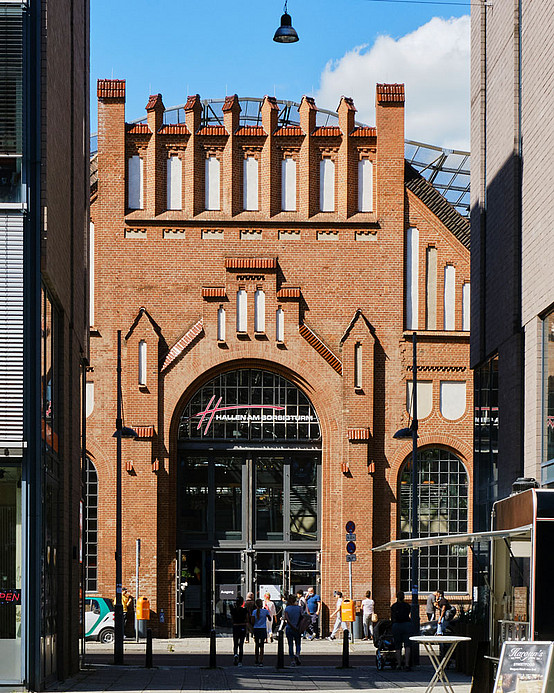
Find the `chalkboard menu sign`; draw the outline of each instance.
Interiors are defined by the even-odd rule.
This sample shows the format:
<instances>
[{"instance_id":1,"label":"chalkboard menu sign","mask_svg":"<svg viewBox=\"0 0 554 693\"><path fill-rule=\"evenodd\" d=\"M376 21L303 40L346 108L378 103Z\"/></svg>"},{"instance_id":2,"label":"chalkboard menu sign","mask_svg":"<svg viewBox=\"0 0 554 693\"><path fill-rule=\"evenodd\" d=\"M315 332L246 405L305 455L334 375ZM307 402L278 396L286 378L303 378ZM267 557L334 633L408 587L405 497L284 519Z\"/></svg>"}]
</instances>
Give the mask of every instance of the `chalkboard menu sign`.
<instances>
[{"instance_id":1,"label":"chalkboard menu sign","mask_svg":"<svg viewBox=\"0 0 554 693\"><path fill-rule=\"evenodd\" d=\"M503 643L494 690L494 693L549 693L553 690L550 672L553 648L554 644L549 642L509 641Z\"/></svg>"}]
</instances>

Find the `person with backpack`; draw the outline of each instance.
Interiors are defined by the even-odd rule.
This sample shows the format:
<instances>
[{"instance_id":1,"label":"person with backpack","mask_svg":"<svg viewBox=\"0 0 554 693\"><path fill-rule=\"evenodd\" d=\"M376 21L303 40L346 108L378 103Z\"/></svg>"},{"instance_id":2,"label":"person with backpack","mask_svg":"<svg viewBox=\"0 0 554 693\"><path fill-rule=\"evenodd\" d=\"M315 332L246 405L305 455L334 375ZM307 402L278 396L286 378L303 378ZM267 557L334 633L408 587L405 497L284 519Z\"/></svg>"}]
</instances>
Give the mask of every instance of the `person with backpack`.
<instances>
[{"instance_id":1,"label":"person with backpack","mask_svg":"<svg viewBox=\"0 0 554 693\"><path fill-rule=\"evenodd\" d=\"M437 590L436 594L436 606L438 610L438 614L437 635L444 635L449 622L453 619L456 614L456 609L448 601L445 597L443 590Z\"/></svg>"},{"instance_id":2,"label":"person with backpack","mask_svg":"<svg viewBox=\"0 0 554 693\"><path fill-rule=\"evenodd\" d=\"M251 622L253 629L253 633L255 644L255 666L263 667L264 650L264 646L267 636L267 622L271 620L271 615L268 610L263 607L263 601L260 599L256 599L255 604L256 608L252 611Z\"/></svg>"},{"instance_id":3,"label":"person with backpack","mask_svg":"<svg viewBox=\"0 0 554 693\"><path fill-rule=\"evenodd\" d=\"M244 602L243 598L240 595L236 598L234 606L230 608L233 625L233 643L234 665L242 667L244 641L246 636L247 628L248 614L247 609L243 606Z\"/></svg>"}]
</instances>

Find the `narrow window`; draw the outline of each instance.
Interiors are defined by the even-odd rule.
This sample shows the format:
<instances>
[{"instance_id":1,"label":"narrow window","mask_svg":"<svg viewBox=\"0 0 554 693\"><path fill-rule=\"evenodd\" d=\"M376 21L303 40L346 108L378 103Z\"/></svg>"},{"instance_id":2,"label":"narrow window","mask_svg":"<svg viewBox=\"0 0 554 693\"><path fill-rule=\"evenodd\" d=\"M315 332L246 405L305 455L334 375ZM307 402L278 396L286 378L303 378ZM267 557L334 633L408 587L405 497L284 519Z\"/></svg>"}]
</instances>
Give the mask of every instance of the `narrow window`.
<instances>
[{"instance_id":1,"label":"narrow window","mask_svg":"<svg viewBox=\"0 0 554 693\"><path fill-rule=\"evenodd\" d=\"M128 205L130 209L143 209L143 159L137 155L128 158Z\"/></svg>"},{"instance_id":2,"label":"narrow window","mask_svg":"<svg viewBox=\"0 0 554 693\"><path fill-rule=\"evenodd\" d=\"M140 386L146 386L147 382L147 344L145 340L140 340L138 347L138 358L139 362L138 373L138 382Z\"/></svg>"},{"instance_id":3,"label":"narrow window","mask_svg":"<svg viewBox=\"0 0 554 693\"><path fill-rule=\"evenodd\" d=\"M406 254L406 329L411 330L418 330L418 313L419 309L418 300L419 268L419 230L413 226L407 229Z\"/></svg>"},{"instance_id":4,"label":"narrow window","mask_svg":"<svg viewBox=\"0 0 554 693\"><path fill-rule=\"evenodd\" d=\"M363 159L358 162L358 210L361 212L373 212L373 163L368 159Z\"/></svg>"},{"instance_id":5,"label":"narrow window","mask_svg":"<svg viewBox=\"0 0 554 693\"><path fill-rule=\"evenodd\" d=\"M94 223L91 222L89 228L89 325L94 327L95 313L95 292L94 294L95 286L95 234Z\"/></svg>"},{"instance_id":6,"label":"narrow window","mask_svg":"<svg viewBox=\"0 0 554 693\"><path fill-rule=\"evenodd\" d=\"M256 158L252 157L248 157L244 160L243 169L243 197L244 209L248 211L256 211L259 207L258 182L258 162Z\"/></svg>"},{"instance_id":7,"label":"narrow window","mask_svg":"<svg viewBox=\"0 0 554 693\"><path fill-rule=\"evenodd\" d=\"M259 288L255 293L254 299L255 313L255 322L254 326L255 332L260 333L265 333L265 292Z\"/></svg>"},{"instance_id":8,"label":"narrow window","mask_svg":"<svg viewBox=\"0 0 554 693\"><path fill-rule=\"evenodd\" d=\"M86 399L86 417L88 418L93 411L94 407L94 382L88 382L87 380L86 385L85 393Z\"/></svg>"},{"instance_id":9,"label":"narrow window","mask_svg":"<svg viewBox=\"0 0 554 693\"><path fill-rule=\"evenodd\" d=\"M206 159L205 170L205 202L206 210L220 210L220 161L215 157L213 156Z\"/></svg>"},{"instance_id":10,"label":"narrow window","mask_svg":"<svg viewBox=\"0 0 554 693\"><path fill-rule=\"evenodd\" d=\"M354 355L354 384L355 388L362 389L362 344L358 342L355 344Z\"/></svg>"},{"instance_id":11,"label":"narrow window","mask_svg":"<svg viewBox=\"0 0 554 693\"><path fill-rule=\"evenodd\" d=\"M225 319L226 321L225 309L221 305L218 310L217 321L217 337L218 341L225 341L226 337L226 324Z\"/></svg>"},{"instance_id":12,"label":"narrow window","mask_svg":"<svg viewBox=\"0 0 554 693\"><path fill-rule=\"evenodd\" d=\"M297 199L297 168L296 161L291 157L283 159L281 169L282 175L281 179L282 195L282 211L296 211Z\"/></svg>"},{"instance_id":13,"label":"narrow window","mask_svg":"<svg viewBox=\"0 0 554 693\"><path fill-rule=\"evenodd\" d=\"M470 331L470 283L464 283L462 289L462 331Z\"/></svg>"},{"instance_id":14,"label":"narrow window","mask_svg":"<svg viewBox=\"0 0 554 693\"><path fill-rule=\"evenodd\" d=\"M418 380L417 387L417 415L419 420L425 418L431 414L433 403L433 381L422 381ZM407 401L406 406L409 416L412 417L413 413L412 409L413 405L413 381L407 381Z\"/></svg>"},{"instance_id":15,"label":"narrow window","mask_svg":"<svg viewBox=\"0 0 554 693\"><path fill-rule=\"evenodd\" d=\"M446 265L444 271L444 330L455 330L455 289L456 271L454 265Z\"/></svg>"},{"instance_id":16,"label":"narrow window","mask_svg":"<svg viewBox=\"0 0 554 693\"><path fill-rule=\"evenodd\" d=\"M247 332L247 293L245 289L240 289L237 293L236 322L237 328L237 332Z\"/></svg>"},{"instance_id":17,"label":"narrow window","mask_svg":"<svg viewBox=\"0 0 554 693\"><path fill-rule=\"evenodd\" d=\"M276 342L284 342L285 335L284 324L284 313L283 309L279 306L276 312Z\"/></svg>"},{"instance_id":18,"label":"narrow window","mask_svg":"<svg viewBox=\"0 0 554 693\"><path fill-rule=\"evenodd\" d=\"M426 330L437 330L437 248L428 246L426 256Z\"/></svg>"},{"instance_id":19,"label":"narrow window","mask_svg":"<svg viewBox=\"0 0 554 693\"><path fill-rule=\"evenodd\" d=\"M167 210L182 210L182 164L181 159L177 156L172 156L167 159Z\"/></svg>"},{"instance_id":20,"label":"narrow window","mask_svg":"<svg viewBox=\"0 0 554 693\"><path fill-rule=\"evenodd\" d=\"M320 212L333 212L335 209L335 166L334 161L328 158L320 160Z\"/></svg>"}]
</instances>

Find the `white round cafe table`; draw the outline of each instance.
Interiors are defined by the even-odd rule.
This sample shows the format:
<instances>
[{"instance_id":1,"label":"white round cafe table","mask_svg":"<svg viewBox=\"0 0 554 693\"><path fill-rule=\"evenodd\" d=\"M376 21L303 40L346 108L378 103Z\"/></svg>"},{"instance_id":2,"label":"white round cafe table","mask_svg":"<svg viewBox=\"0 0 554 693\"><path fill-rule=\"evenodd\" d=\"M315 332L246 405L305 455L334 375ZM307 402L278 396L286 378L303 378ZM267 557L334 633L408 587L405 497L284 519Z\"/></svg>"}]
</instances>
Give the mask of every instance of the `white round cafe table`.
<instances>
[{"instance_id":1,"label":"white round cafe table","mask_svg":"<svg viewBox=\"0 0 554 693\"><path fill-rule=\"evenodd\" d=\"M435 672L425 692L426 693L431 693L440 680L446 693L455 693L446 674L446 668L455 650L459 643L469 641L472 639L466 636L446 635L434 635L432 636L412 636L409 640L423 645L433 665ZM443 658L440 655L440 645L447 645L449 646Z\"/></svg>"}]
</instances>

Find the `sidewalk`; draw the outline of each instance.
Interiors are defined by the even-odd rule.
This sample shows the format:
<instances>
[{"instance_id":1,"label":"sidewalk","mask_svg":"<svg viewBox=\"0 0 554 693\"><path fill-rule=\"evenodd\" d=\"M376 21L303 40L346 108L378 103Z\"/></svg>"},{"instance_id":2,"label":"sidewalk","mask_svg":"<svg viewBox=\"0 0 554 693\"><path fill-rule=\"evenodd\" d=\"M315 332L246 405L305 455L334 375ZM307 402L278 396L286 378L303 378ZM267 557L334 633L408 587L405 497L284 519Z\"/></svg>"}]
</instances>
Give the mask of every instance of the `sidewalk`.
<instances>
[{"instance_id":1,"label":"sidewalk","mask_svg":"<svg viewBox=\"0 0 554 693\"><path fill-rule=\"evenodd\" d=\"M266 646L265 668L253 667L253 645L245 645L244 666L240 668L232 665L232 638L217 637L217 669L208 669L209 640L205 638L191 638L184 640L154 640L154 669L144 669L144 644L125 642L125 666L112 666L113 647L88 643L85 667L75 678L50 689L66 693L151 693L193 693L207 691L220 691L228 693L242 693L288 691L332 691L338 693L349 691L378 691L382 693L424 691L433 674L433 668L422 657L422 665L412 672L398 672L388 667L380 672L375 668L374 648L366 642L355 643L351 649L351 669L340 669L342 646L340 642L316 641L303 641L302 666L276 670L276 644ZM470 693L471 682L468 677L448 671L455 693ZM284 661L288 665L287 648Z\"/></svg>"}]
</instances>

